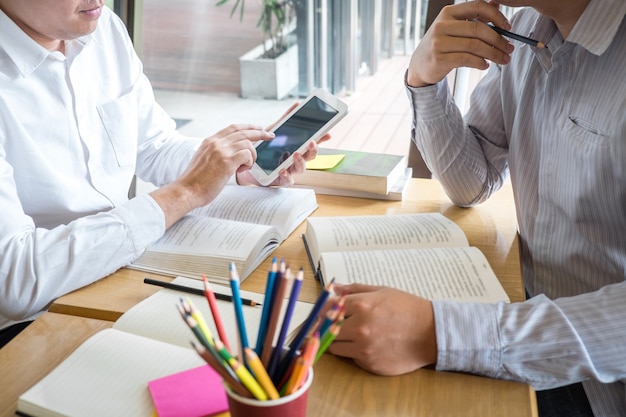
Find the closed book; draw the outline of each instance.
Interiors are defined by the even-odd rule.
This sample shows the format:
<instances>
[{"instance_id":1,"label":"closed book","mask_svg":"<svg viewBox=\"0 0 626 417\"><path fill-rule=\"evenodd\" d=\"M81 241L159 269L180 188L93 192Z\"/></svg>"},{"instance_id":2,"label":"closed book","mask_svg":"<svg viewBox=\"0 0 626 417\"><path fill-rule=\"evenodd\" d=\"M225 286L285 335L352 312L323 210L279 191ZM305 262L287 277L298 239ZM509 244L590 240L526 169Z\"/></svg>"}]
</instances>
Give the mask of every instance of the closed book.
<instances>
[{"instance_id":1,"label":"closed book","mask_svg":"<svg viewBox=\"0 0 626 417\"><path fill-rule=\"evenodd\" d=\"M308 169L294 178L296 185L327 187L355 191L361 191L385 195L389 193L392 187L403 175L407 166L406 156L390 154L323 148L319 148L318 155L344 155L343 159L333 167L326 169Z\"/></svg>"},{"instance_id":2,"label":"closed book","mask_svg":"<svg viewBox=\"0 0 626 417\"><path fill-rule=\"evenodd\" d=\"M365 191L359 191L343 189L333 187L314 185L301 185L295 184L294 187L305 188L310 188L314 190L316 194L327 195L332 195L346 197L394 201L402 201L407 193L409 184L412 177L412 167L405 168L404 174L392 186L387 194L383 194Z\"/></svg>"}]
</instances>

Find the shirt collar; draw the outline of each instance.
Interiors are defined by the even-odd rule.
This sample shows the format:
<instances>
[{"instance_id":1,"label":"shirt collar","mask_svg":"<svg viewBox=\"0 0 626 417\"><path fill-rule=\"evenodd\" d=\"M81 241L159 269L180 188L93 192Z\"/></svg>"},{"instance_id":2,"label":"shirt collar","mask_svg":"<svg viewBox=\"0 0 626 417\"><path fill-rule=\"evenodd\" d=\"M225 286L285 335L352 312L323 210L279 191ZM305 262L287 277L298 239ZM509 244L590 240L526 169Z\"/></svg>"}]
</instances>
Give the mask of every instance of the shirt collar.
<instances>
[{"instance_id":1,"label":"shirt collar","mask_svg":"<svg viewBox=\"0 0 626 417\"><path fill-rule=\"evenodd\" d=\"M591 0L567 39L568 42L576 43L596 55L601 55L606 51L612 42L626 14L626 1L622 0Z\"/></svg>"},{"instance_id":2,"label":"shirt collar","mask_svg":"<svg viewBox=\"0 0 626 417\"><path fill-rule=\"evenodd\" d=\"M626 13L626 1L622 0L591 0L565 41L575 43L593 54L599 56L605 52L613 41ZM562 38L555 25L554 21L544 16L539 16L533 32L533 36L547 44L549 48L551 43L558 45L563 42Z\"/></svg>"},{"instance_id":3,"label":"shirt collar","mask_svg":"<svg viewBox=\"0 0 626 417\"><path fill-rule=\"evenodd\" d=\"M27 76L36 70L47 58L51 53L35 41L29 36L0 9L0 39L7 40L0 43L0 52L4 51L7 56L12 60L22 76ZM66 51L71 49L78 53L84 46L90 42L91 38L91 34L74 40L66 42ZM68 48L71 43L74 48Z\"/></svg>"}]
</instances>

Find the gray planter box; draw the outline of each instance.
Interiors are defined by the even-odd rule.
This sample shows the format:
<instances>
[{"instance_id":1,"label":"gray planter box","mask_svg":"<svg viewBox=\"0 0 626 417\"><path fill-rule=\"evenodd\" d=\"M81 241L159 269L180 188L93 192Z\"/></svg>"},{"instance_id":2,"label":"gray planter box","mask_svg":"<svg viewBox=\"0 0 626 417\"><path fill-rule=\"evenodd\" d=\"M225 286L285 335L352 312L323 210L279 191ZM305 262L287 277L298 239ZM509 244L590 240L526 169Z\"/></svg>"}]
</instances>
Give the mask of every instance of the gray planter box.
<instances>
[{"instance_id":1,"label":"gray planter box","mask_svg":"<svg viewBox=\"0 0 626 417\"><path fill-rule=\"evenodd\" d=\"M264 59L258 58L263 52L263 45L259 45L239 58L240 75L241 97L246 98L281 99L287 96L298 84L298 49L297 45L293 45L284 53L275 59Z\"/></svg>"}]
</instances>

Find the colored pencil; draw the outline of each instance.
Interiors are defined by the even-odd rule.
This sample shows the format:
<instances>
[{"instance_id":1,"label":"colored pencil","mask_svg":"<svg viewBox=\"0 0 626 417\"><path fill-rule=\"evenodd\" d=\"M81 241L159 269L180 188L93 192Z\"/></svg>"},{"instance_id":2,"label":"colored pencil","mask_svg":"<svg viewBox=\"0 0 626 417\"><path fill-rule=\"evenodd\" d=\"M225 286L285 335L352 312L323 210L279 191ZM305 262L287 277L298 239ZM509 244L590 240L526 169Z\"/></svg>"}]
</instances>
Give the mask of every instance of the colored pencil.
<instances>
[{"instance_id":1,"label":"colored pencil","mask_svg":"<svg viewBox=\"0 0 626 417\"><path fill-rule=\"evenodd\" d=\"M270 375L275 373L283 353L283 348L295 306L298 299L299 293L302 285L304 274L303 268L300 268L293 282L288 304L285 311L276 345L274 348L267 368Z\"/></svg>"},{"instance_id":2,"label":"colored pencil","mask_svg":"<svg viewBox=\"0 0 626 417\"><path fill-rule=\"evenodd\" d=\"M250 398L254 397L236 377L230 368L222 365L222 359L218 360L203 346L196 345L195 343L191 342L193 347L197 352L207 363L210 366L219 374L233 391L242 396Z\"/></svg>"},{"instance_id":3,"label":"colored pencil","mask_svg":"<svg viewBox=\"0 0 626 417\"><path fill-rule=\"evenodd\" d=\"M320 346L315 356L314 363L318 361L339 333L343 320L337 322L332 324L328 330L321 338L320 342Z\"/></svg>"},{"instance_id":4,"label":"colored pencil","mask_svg":"<svg viewBox=\"0 0 626 417\"><path fill-rule=\"evenodd\" d=\"M144 283L157 286L164 288L202 296L205 295L203 290L198 288L190 287L185 286L169 282L156 280L149 278L144 278ZM219 300L232 302L232 296L230 295L218 293L214 293L217 300ZM241 300L243 305L253 306L253 307L263 305L253 300L245 298Z\"/></svg>"},{"instance_id":5,"label":"colored pencil","mask_svg":"<svg viewBox=\"0 0 626 417\"><path fill-rule=\"evenodd\" d=\"M288 395L294 392L300 387L307 376L310 368L313 364L320 345L319 334L316 332L315 334L309 337L301 355L297 359L292 375L291 375L285 388L285 395Z\"/></svg>"},{"instance_id":6,"label":"colored pencil","mask_svg":"<svg viewBox=\"0 0 626 417\"><path fill-rule=\"evenodd\" d=\"M230 265L230 282L233 298L233 304L235 312L239 335L239 353L243 359L243 351L248 345L247 335L239 290L239 278L236 269L235 264L231 262Z\"/></svg>"},{"instance_id":7,"label":"colored pencil","mask_svg":"<svg viewBox=\"0 0 626 417\"><path fill-rule=\"evenodd\" d=\"M286 268L285 272L277 276L277 281L275 285L277 289L272 300L272 311L271 311L261 355L261 360L265 367L268 368L273 349L273 344L275 337L284 298L289 284L291 280L289 268Z\"/></svg>"},{"instance_id":8,"label":"colored pencil","mask_svg":"<svg viewBox=\"0 0 626 417\"><path fill-rule=\"evenodd\" d=\"M280 396L270 377L257 354L250 347L245 349L246 362L252 371L256 379L265 391L270 399L278 399Z\"/></svg>"},{"instance_id":9,"label":"colored pencil","mask_svg":"<svg viewBox=\"0 0 626 417\"><path fill-rule=\"evenodd\" d=\"M329 296L334 280L332 280L322 291L319 295L309 315L302 325L299 331L289 345L289 349L284 358L280 362L275 375L273 375L274 381L281 381L297 354L306 337L316 321L318 317L319 313Z\"/></svg>"},{"instance_id":10,"label":"colored pencil","mask_svg":"<svg viewBox=\"0 0 626 417\"><path fill-rule=\"evenodd\" d=\"M327 312L324 319L320 324L318 330L321 335L323 335L336 319L338 317L340 308L339 303L335 303Z\"/></svg>"},{"instance_id":11,"label":"colored pencil","mask_svg":"<svg viewBox=\"0 0 626 417\"><path fill-rule=\"evenodd\" d=\"M204 293L210 308L217 331L220 339L229 350L230 348L227 338L227 335L222 322L220 313L218 308L216 299L215 294L211 288L209 283L205 275L202 275L202 279L204 284Z\"/></svg>"},{"instance_id":12,"label":"colored pencil","mask_svg":"<svg viewBox=\"0 0 626 417\"><path fill-rule=\"evenodd\" d=\"M207 348L213 345L213 340L207 336L205 332L203 332L197 322L189 313L185 311L183 307L179 307L179 311L181 314L181 316L188 326L192 331L200 343Z\"/></svg>"},{"instance_id":13,"label":"colored pencil","mask_svg":"<svg viewBox=\"0 0 626 417\"><path fill-rule=\"evenodd\" d=\"M198 325L209 341L212 341L214 338L212 332L208 326L201 312L196 308L191 299L187 298L187 304L189 308L190 315L197 321Z\"/></svg>"},{"instance_id":14,"label":"colored pencil","mask_svg":"<svg viewBox=\"0 0 626 417\"><path fill-rule=\"evenodd\" d=\"M255 351L257 355L261 355L266 332L267 324L271 310L271 301L273 293L275 280L278 270L277 260L275 256L272 261L272 265L267 277L263 307L261 319L259 326Z\"/></svg>"},{"instance_id":15,"label":"colored pencil","mask_svg":"<svg viewBox=\"0 0 626 417\"><path fill-rule=\"evenodd\" d=\"M239 379L243 384L252 394L256 398L263 401L268 399L268 396L266 392L248 370L248 369L235 359L225 347L221 341L216 340L215 346L217 351L222 357L228 363Z\"/></svg>"}]
</instances>

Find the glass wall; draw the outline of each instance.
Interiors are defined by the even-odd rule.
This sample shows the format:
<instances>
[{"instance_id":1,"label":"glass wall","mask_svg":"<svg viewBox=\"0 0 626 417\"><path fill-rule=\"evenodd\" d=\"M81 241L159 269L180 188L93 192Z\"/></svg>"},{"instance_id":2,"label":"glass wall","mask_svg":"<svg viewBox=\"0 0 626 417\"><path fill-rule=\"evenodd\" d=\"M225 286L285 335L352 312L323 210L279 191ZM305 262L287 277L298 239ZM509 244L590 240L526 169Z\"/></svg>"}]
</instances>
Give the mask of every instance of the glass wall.
<instances>
[{"instance_id":1,"label":"glass wall","mask_svg":"<svg viewBox=\"0 0 626 417\"><path fill-rule=\"evenodd\" d=\"M231 14L235 0L218 7L217 1L197 0L143 0L143 5L135 20L135 26L141 21L143 27L135 42L144 63L146 72L157 88L205 92L240 94L239 57L263 41L263 34L257 24L261 11L261 1L246 1L243 15L238 9ZM355 87L355 79L362 74L376 74L380 60L397 53L410 53L423 30L423 17L428 0L293 0L295 15L291 27L298 46L298 84L291 94L305 97L313 88L324 87L336 93L343 91L350 93ZM127 3L132 0L115 0L116 3Z\"/></svg>"}]
</instances>

